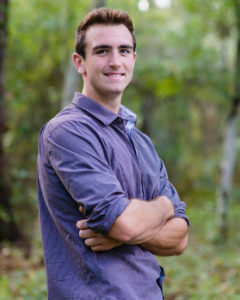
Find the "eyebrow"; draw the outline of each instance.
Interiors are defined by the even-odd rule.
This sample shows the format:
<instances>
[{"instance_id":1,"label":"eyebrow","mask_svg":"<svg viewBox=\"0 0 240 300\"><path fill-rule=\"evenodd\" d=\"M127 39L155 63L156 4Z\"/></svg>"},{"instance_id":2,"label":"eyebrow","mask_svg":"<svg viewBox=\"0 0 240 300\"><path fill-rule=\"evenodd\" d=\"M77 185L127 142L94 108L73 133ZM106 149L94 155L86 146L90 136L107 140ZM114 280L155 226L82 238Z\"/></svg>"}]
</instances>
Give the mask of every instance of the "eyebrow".
<instances>
[{"instance_id":1,"label":"eyebrow","mask_svg":"<svg viewBox=\"0 0 240 300\"><path fill-rule=\"evenodd\" d=\"M99 49L112 49L113 47L109 45L102 44L102 45L95 46L93 49L93 51L97 51ZM127 45L122 44L124 45L121 45L117 48L133 49L133 46L129 45L125 44Z\"/></svg>"}]
</instances>

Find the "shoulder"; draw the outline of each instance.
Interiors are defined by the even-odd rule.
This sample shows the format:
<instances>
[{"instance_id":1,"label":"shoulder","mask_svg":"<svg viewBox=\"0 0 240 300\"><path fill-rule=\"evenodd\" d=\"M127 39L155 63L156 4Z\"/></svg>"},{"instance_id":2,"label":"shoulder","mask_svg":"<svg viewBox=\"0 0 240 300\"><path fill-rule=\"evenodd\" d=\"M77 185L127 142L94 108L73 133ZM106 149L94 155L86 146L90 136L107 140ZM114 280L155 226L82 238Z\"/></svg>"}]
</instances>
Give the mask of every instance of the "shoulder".
<instances>
[{"instance_id":1,"label":"shoulder","mask_svg":"<svg viewBox=\"0 0 240 300\"><path fill-rule=\"evenodd\" d=\"M85 110L75 109L71 104L65 108L61 111L59 113L43 126L42 130L40 135L45 139L56 137L62 137L66 138L66 135L80 135L91 134L91 132L97 133L100 125L95 118L83 111Z\"/></svg>"},{"instance_id":2,"label":"shoulder","mask_svg":"<svg viewBox=\"0 0 240 300\"><path fill-rule=\"evenodd\" d=\"M97 119L81 110L72 108L70 104L60 112L47 123L45 125L42 129L40 133L39 140L39 149L49 154L55 151L62 151L67 149L72 152L87 151L97 153L102 153L101 146L102 144L101 131L102 133L101 126L103 126Z\"/></svg>"}]
</instances>

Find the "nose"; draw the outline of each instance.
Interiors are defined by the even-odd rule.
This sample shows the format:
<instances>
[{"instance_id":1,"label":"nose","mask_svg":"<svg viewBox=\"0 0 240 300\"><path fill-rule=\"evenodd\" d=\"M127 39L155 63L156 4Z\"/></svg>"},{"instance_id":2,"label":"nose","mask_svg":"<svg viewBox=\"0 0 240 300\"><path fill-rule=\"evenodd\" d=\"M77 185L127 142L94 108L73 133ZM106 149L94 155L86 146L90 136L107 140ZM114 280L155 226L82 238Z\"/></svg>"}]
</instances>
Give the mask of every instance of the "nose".
<instances>
[{"instance_id":1,"label":"nose","mask_svg":"<svg viewBox=\"0 0 240 300\"><path fill-rule=\"evenodd\" d=\"M113 68L117 68L121 66L120 55L118 51L112 51L110 56L109 65Z\"/></svg>"}]
</instances>

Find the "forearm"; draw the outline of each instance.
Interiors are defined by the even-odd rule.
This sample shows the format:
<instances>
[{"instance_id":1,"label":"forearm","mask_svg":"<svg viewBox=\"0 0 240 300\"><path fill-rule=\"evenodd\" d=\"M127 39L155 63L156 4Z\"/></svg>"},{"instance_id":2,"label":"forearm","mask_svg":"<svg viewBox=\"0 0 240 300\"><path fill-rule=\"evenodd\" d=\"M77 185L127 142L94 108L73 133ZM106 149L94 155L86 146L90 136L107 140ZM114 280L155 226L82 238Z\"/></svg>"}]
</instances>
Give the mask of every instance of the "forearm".
<instances>
[{"instance_id":1,"label":"forearm","mask_svg":"<svg viewBox=\"0 0 240 300\"><path fill-rule=\"evenodd\" d=\"M88 230L87 218L77 222L77 227L80 229L79 234L81 238L85 239L85 245L92 247L97 245L100 251L107 250L121 243L133 244L137 244L141 245L152 252L156 254L161 250L161 255L164 255L163 252L168 255L170 248L172 252L171 241L177 243L176 237L171 235L171 231L173 229L169 220L174 216L174 210L171 202L166 196L161 196L150 201L145 201L137 199L132 199L129 204L120 216L115 221L110 232L106 237L108 238L104 239L98 234ZM99 248L99 242L100 241L101 245ZM166 230L160 230L164 228ZM91 249L96 251L95 249Z\"/></svg>"},{"instance_id":2,"label":"forearm","mask_svg":"<svg viewBox=\"0 0 240 300\"><path fill-rule=\"evenodd\" d=\"M151 201L144 201L137 199L132 199L129 204L120 216L116 219L108 236L112 238L116 239L122 242L130 244L139 244L144 243L154 238L159 232L166 222L168 220L173 216L174 210L171 202L166 196L161 196Z\"/></svg>"},{"instance_id":3,"label":"forearm","mask_svg":"<svg viewBox=\"0 0 240 300\"><path fill-rule=\"evenodd\" d=\"M153 238L144 243L140 245L154 254L160 256L180 255L186 249L188 241L188 226L185 220L181 218L173 218L166 223Z\"/></svg>"}]
</instances>

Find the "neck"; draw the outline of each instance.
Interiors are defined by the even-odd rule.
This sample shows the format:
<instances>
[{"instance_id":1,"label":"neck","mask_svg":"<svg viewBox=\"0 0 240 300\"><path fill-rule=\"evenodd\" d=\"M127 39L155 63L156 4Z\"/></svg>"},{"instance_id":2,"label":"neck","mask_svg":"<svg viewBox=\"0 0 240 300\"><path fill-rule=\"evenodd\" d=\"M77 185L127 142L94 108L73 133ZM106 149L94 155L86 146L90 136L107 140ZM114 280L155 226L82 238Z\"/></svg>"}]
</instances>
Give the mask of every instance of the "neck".
<instances>
[{"instance_id":1,"label":"neck","mask_svg":"<svg viewBox=\"0 0 240 300\"><path fill-rule=\"evenodd\" d=\"M82 94L90 98L107 109L111 111L117 115L120 107L122 96L122 92L121 94L103 95L95 95L97 94L87 92L83 87Z\"/></svg>"}]
</instances>

